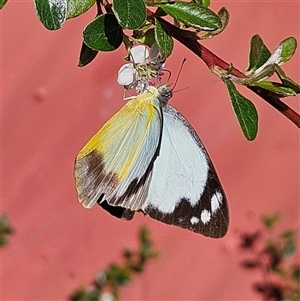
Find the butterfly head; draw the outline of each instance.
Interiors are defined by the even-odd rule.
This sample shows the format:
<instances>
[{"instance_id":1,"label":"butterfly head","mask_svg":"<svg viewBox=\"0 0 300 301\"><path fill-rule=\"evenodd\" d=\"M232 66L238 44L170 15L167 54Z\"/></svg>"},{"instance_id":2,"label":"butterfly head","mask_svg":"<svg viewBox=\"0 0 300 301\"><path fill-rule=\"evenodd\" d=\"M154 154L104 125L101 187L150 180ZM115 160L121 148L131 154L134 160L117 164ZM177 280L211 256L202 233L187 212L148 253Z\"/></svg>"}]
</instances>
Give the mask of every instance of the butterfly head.
<instances>
[{"instance_id":1,"label":"butterfly head","mask_svg":"<svg viewBox=\"0 0 300 301\"><path fill-rule=\"evenodd\" d=\"M163 85L158 88L158 95L157 97L161 105L161 106L165 106L168 102L172 96L173 95L172 91L169 86L170 85Z\"/></svg>"}]
</instances>

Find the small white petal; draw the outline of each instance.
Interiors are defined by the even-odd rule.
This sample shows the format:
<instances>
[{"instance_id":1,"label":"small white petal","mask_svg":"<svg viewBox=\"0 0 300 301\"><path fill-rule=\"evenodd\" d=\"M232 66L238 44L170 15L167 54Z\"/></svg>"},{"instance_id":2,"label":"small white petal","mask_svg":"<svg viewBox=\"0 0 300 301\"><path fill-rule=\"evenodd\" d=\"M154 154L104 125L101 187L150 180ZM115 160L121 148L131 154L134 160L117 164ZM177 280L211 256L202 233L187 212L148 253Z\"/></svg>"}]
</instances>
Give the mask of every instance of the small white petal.
<instances>
[{"instance_id":1,"label":"small white petal","mask_svg":"<svg viewBox=\"0 0 300 301\"><path fill-rule=\"evenodd\" d=\"M99 297L99 301L114 301L116 300L112 294L113 293L107 292L102 292Z\"/></svg>"},{"instance_id":2,"label":"small white petal","mask_svg":"<svg viewBox=\"0 0 300 301\"><path fill-rule=\"evenodd\" d=\"M149 55L149 52L145 45L139 45L134 47L131 50L131 54L130 54L132 61L136 64L146 64L146 59Z\"/></svg>"},{"instance_id":3,"label":"small white petal","mask_svg":"<svg viewBox=\"0 0 300 301\"><path fill-rule=\"evenodd\" d=\"M130 85L133 81L134 74L135 72L134 67L132 63L129 63L124 65L119 69L118 73L118 77L117 80L120 85Z\"/></svg>"}]
</instances>

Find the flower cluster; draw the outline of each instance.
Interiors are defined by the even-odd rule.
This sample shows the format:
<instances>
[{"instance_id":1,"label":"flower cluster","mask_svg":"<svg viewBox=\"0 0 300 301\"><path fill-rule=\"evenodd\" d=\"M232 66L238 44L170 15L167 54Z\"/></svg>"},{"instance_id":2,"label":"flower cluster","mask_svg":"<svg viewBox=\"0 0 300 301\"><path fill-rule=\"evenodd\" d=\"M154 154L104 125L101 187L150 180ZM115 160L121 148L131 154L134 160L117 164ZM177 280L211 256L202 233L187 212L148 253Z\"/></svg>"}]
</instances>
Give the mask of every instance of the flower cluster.
<instances>
[{"instance_id":1,"label":"flower cluster","mask_svg":"<svg viewBox=\"0 0 300 301\"><path fill-rule=\"evenodd\" d=\"M165 59L159 55L158 47L154 44L149 51L147 47L143 45L136 46L131 49L130 56L131 62L123 65L120 69L118 73L118 78L117 80L119 84L123 85L126 89L135 88L138 94L139 94L146 90L150 86L148 85L153 85L152 78L157 79L159 83L162 72L164 65Z\"/></svg>"}]
</instances>

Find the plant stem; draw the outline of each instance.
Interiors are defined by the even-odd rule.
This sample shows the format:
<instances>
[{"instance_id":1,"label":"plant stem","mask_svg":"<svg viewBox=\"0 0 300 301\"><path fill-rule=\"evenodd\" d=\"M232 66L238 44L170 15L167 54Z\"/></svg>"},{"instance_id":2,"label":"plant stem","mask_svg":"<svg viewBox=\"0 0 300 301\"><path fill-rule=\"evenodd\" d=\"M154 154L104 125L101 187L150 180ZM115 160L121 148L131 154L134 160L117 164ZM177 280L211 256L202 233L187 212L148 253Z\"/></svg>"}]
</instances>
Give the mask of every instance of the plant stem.
<instances>
[{"instance_id":1,"label":"plant stem","mask_svg":"<svg viewBox=\"0 0 300 301\"><path fill-rule=\"evenodd\" d=\"M171 24L165 20L159 17L155 17L168 29L169 34L201 58L212 72L215 73L216 67L217 67L223 70L230 70L230 74L236 77L241 78L246 78L246 75L231 65L220 58L198 42L193 32L181 29ZM300 129L300 115L279 99L266 94L265 90L258 87L251 86L247 86L248 90L249 89L259 96L281 113L291 121Z\"/></svg>"}]
</instances>

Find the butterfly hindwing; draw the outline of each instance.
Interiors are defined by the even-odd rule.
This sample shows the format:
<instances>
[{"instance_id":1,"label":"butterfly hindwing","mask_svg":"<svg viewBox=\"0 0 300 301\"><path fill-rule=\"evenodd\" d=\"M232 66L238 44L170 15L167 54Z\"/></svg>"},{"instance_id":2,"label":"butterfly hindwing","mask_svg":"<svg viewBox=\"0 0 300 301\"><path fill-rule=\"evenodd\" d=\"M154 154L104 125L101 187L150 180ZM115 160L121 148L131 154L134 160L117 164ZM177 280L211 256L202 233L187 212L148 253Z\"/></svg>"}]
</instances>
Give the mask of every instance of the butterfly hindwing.
<instances>
[{"instance_id":1,"label":"butterfly hindwing","mask_svg":"<svg viewBox=\"0 0 300 301\"><path fill-rule=\"evenodd\" d=\"M131 100L102 127L83 148L77 156L75 164L75 177L79 200L84 207L90 208L97 202L101 204L103 201L103 207L116 206L129 209L133 211L140 209L147 196L152 173L153 164L157 156L160 145L162 132L162 110L157 99L153 98L153 94L144 93ZM120 213L111 213L117 216ZM111 212L108 207L107 211Z\"/></svg>"},{"instance_id":2,"label":"butterfly hindwing","mask_svg":"<svg viewBox=\"0 0 300 301\"><path fill-rule=\"evenodd\" d=\"M221 237L225 235L227 231L229 219L226 197L209 156L195 131L184 117L175 109L171 105L166 105L163 109L163 113L164 119L162 140L160 152L154 164L152 180L150 184L148 198L142 209L147 214L153 218L168 224L179 226L210 237Z\"/></svg>"}]
</instances>

